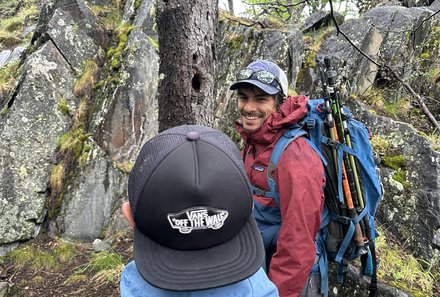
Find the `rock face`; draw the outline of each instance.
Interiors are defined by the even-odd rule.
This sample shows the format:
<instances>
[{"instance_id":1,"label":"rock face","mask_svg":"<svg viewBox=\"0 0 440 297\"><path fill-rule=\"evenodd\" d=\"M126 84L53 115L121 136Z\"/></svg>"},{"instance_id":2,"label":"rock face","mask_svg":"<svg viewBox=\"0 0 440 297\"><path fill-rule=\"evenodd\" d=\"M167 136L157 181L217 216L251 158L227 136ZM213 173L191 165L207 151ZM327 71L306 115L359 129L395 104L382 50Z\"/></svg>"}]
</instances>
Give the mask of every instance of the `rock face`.
<instances>
[{"instance_id":1,"label":"rock face","mask_svg":"<svg viewBox=\"0 0 440 297\"><path fill-rule=\"evenodd\" d=\"M158 132L157 94L160 74L153 0L128 0L124 2L122 21L131 28L118 57L120 66L112 68L111 64L116 58L108 53L108 48L116 48L123 37L109 35L96 13L90 10L90 6L111 6L111 0L93 0L86 3L82 0L48 1L42 9L32 40L32 51L19 48L0 51L0 67L16 59L22 59L22 71L14 90L5 102L0 119L0 253L36 235L42 223L47 221L52 230L68 238L90 241L120 227L119 205L126 197L127 173L142 144ZM326 56L332 57L338 70L338 78L347 93L358 95L373 87L389 87L397 93L401 88L377 65L363 56L360 51L381 64L397 70L402 78L412 83L419 81L418 69L440 69L438 58L438 42L439 16L428 19L438 9L439 1L435 1L430 7L409 8L385 6L373 9L359 19L344 21L339 28L355 43L356 49L341 35L334 31L324 35L321 45L314 55L321 60ZM379 222L409 244L414 253L434 267L440 260L440 157L430 141L411 125L369 112L372 108L354 100L346 100L355 116L367 125L373 134L387 143L387 152L404 158L403 179L396 179L396 170L381 164L385 195L377 214ZM286 31L246 27L233 21L221 20L218 33L215 126L239 142L232 123L237 119L235 95L229 88L237 71L256 59L273 60L287 71L291 89L314 97L321 96L320 83L314 67L305 63L309 49L302 32L296 29ZM50 177L59 160L59 138L78 124L76 117L85 98L75 95L74 88L89 61L97 62L100 74L87 98L87 116L82 124L87 133L79 152L80 159L64 174L62 203L57 218L48 218L46 204L51 194ZM417 89L427 97L438 97L440 79L434 75L428 83L422 80ZM314 15L304 26L304 31L327 25L328 14ZM352 289L364 297L365 287L357 277L351 277ZM407 296L403 293L382 288L383 296ZM438 99L427 102L435 110L440 110ZM431 54L430 60L419 61L425 51ZM424 84L432 84L432 88L425 92ZM62 111L65 103L69 112ZM393 98L384 98L391 103Z\"/></svg>"},{"instance_id":2,"label":"rock face","mask_svg":"<svg viewBox=\"0 0 440 297\"><path fill-rule=\"evenodd\" d=\"M0 215L1 219L0 230L0 243L4 244L27 239L33 236L36 224L40 224L44 218L44 206L47 195L48 181L52 164L51 160L57 145L57 140L60 134L67 129L70 121L64 116L58 108L59 101L64 97L72 107L76 104L71 95L74 77L68 64L50 40L29 57L25 65L18 93L13 99L13 103L4 118L0 119L0 186L1 200Z\"/></svg>"}]
</instances>

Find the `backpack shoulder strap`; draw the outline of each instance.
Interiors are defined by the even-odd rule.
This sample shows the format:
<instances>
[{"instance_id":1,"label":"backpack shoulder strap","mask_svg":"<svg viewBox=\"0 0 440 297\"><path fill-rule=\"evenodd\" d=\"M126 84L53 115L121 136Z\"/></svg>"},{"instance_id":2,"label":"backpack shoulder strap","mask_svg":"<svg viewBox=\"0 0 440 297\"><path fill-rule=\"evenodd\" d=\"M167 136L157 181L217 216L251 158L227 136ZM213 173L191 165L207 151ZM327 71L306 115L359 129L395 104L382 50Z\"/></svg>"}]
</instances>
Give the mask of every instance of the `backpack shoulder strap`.
<instances>
[{"instance_id":1,"label":"backpack shoulder strap","mask_svg":"<svg viewBox=\"0 0 440 297\"><path fill-rule=\"evenodd\" d=\"M272 152L270 160L267 171L267 180L270 191L271 196L265 196L274 198L278 206L280 200L276 183L275 179L272 173L277 166L283 152L290 143L295 140L302 136L307 135L306 131L302 129L302 126L301 126L286 130L282 137L278 140Z\"/></svg>"}]
</instances>

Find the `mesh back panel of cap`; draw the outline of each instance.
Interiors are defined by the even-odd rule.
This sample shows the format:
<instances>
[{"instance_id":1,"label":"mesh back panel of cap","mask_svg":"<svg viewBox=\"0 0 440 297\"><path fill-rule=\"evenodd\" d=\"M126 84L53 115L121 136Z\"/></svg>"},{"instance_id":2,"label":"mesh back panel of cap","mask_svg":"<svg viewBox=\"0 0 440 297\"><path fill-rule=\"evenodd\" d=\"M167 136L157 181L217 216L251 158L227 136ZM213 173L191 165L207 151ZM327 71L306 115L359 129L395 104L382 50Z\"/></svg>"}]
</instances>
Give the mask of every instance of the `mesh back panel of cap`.
<instances>
[{"instance_id":1,"label":"mesh back panel of cap","mask_svg":"<svg viewBox=\"0 0 440 297\"><path fill-rule=\"evenodd\" d=\"M243 166L239 151L234 143L225 135L211 128L202 126L191 125L181 126L169 129L159 134L148 141L141 150L137 158L134 166L129 176L128 187L129 198L132 211L135 215L136 212L137 200L144 186L151 174L161 161L172 151L181 144L185 143L188 132L196 132L200 135L200 139L217 147L228 155L240 170L243 176L246 176Z\"/></svg>"}]
</instances>

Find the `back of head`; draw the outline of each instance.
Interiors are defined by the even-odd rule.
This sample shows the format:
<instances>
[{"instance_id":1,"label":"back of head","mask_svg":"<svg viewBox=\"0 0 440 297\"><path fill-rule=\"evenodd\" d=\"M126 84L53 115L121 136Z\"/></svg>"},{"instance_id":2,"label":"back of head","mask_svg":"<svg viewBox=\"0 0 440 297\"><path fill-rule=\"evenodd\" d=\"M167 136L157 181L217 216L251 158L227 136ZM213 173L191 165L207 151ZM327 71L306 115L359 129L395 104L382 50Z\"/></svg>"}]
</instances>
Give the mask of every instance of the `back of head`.
<instances>
[{"instance_id":1,"label":"back of head","mask_svg":"<svg viewBox=\"0 0 440 297\"><path fill-rule=\"evenodd\" d=\"M259 232L252 215L252 195L237 147L225 134L210 128L194 125L185 125L166 130L150 140L143 146L129 177L128 189L130 203L136 226L134 234L134 257L138 270L145 280L154 286L170 290L197 290L217 287L233 283L247 278L260 268L264 259L264 252Z\"/></svg>"}]
</instances>

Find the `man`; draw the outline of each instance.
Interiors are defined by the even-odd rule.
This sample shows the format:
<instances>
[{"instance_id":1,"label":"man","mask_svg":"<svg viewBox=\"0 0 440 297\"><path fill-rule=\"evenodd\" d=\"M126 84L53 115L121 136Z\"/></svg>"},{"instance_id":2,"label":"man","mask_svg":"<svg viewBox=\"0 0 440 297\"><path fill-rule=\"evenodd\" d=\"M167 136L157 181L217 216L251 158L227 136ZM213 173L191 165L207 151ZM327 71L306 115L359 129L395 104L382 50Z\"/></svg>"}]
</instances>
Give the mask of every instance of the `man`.
<instances>
[{"instance_id":1,"label":"man","mask_svg":"<svg viewBox=\"0 0 440 297\"><path fill-rule=\"evenodd\" d=\"M294 125L307 114L307 98L303 96L287 97L288 89L287 77L279 66L269 61L259 60L238 71L235 83L231 85L230 90L237 90L237 107L240 113L240 119L236 124L236 128L245 142L243 153L246 171L251 183L255 188L253 197L255 206L254 214L263 237L268 265L268 275L278 288L281 297L304 296L320 296L320 278L316 263L316 254L314 240L320 226L324 199L323 188L325 184L324 171L320 157L302 137L293 141L283 152L276 168L268 174L274 176L280 199L279 206L274 198L265 196L270 189L267 183L268 165L274 146L289 126Z\"/></svg>"},{"instance_id":2,"label":"man","mask_svg":"<svg viewBox=\"0 0 440 297\"><path fill-rule=\"evenodd\" d=\"M257 225L252 215L252 196L249 183L237 147L226 135L208 127L192 125L175 127L158 134L144 145L129 176L128 189L129 201L123 204L122 213L134 230L133 246L135 259L126 266L121 276L121 296L172 297L203 297L207 296L218 297L246 296L251 297L278 297L277 289L268 279L262 267L264 260L264 248Z\"/></svg>"}]
</instances>

